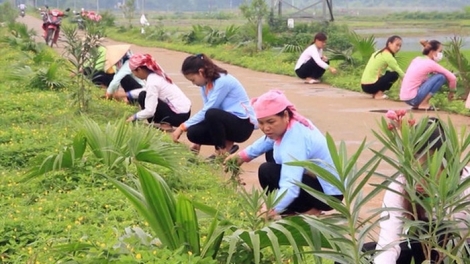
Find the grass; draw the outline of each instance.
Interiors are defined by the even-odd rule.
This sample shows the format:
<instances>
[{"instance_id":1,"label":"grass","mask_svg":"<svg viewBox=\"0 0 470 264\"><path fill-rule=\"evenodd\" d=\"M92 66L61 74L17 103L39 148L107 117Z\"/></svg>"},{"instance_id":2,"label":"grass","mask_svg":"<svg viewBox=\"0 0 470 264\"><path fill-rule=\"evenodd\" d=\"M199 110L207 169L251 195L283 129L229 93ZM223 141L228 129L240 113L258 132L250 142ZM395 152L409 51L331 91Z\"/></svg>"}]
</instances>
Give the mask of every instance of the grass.
<instances>
[{"instance_id":1,"label":"grass","mask_svg":"<svg viewBox=\"0 0 470 264\"><path fill-rule=\"evenodd\" d=\"M120 263L147 263L161 260L170 263L196 263L193 256L179 252L172 252L158 246L158 244L146 245L136 236L129 236L126 228L140 228L145 232L150 232L148 226L136 212L128 201L112 184L99 174L107 172L90 157L80 166L72 171L66 171L51 173L30 182L20 182L28 167L52 153L56 153L64 146L70 143L76 132L78 117L74 108L70 106L68 95L74 87L69 82L66 88L59 91L39 90L34 87L27 87L24 82L4 79L9 70L0 72L2 79L0 105L2 112L0 116L0 166L1 170L0 187L0 201L4 216L0 222L0 230L2 234L0 241L0 263L55 263L59 261L76 261L73 263L103 263L107 261L116 261ZM196 164L181 160L181 166L177 175L166 172L161 172L175 192L180 192L193 199L219 209L223 215L243 227L247 216L240 213L240 200L233 188L227 188L221 167L204 163ZM103 125L114 120L124 118L134 112L135 108L113 101L98 100L102 92L97 89L93 93L91 108L87 115ZM21 57L23 53L0 42L0 47L5 54L0 59L0 67L11 70L17 58ZM203 233L209 224L208 220L202 219ZM122 181L128 181L127 175L115 175ZM5 28L0 28L0 36L7 33ZM266 260L270 260L270 252L266 251ZM64 71L62 76L67 80L69 75ZM286 259L290 255L286 250Z\"/></svg>"}]
</instances>

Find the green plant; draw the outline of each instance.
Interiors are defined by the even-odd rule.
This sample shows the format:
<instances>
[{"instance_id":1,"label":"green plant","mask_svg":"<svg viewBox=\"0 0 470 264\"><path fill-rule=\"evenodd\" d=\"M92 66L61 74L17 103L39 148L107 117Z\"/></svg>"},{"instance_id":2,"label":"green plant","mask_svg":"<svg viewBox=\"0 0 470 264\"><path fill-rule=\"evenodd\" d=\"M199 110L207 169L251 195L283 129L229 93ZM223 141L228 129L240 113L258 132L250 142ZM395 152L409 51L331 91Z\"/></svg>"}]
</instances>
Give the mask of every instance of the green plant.
<instances>
[{"instance_id":1,"label":"green plant","mask_svg":"<svg viewBox=\"0 0 470 264\"><path fill-rule=\"evenodd\" d=\"M453 36L444 51L445 56L447 60L457 71L457 75L459 79L460 84L464 90L462 98L466 98L470 91L470 62L462 52L461 50L463 45L463 41L461 37Z\"/></svg>"},{"instance_id":2,"label":"green plant","mask_svg":"<svg viewBox=\"0 0 470 264\"><path fill-rule=\"evenodd\" d=\"M124 2L125 3L121 5L118 7L122 10L124 17L124 18L128 20L128 24L130 27L131 23L131 20L134 18L135 14L135 0L128 0Z\"/></svg>"},{"instance_id":3,"label":"green plant","mask_svg":"<svg viewBox=\"0 0 470 264\"><path fill-rule=\"evenodd\" d=\"M403 235L403 239L419 240L427 259L430 260L432 250L439 252L439 260L435 263L447 263L451 261L458 263L466 263L470 259L465 255L467 244L466 239L470 233L470 224L455 215L466 214L468 199L467 189L470 188L470 179L461 177L466 165L470 162L470 156L466 150L470 144L470 138L464 129L457 131L450 120L446 123L442 121L438 124L430 120L426 117L420 120L414 125L409 125L403 114L390 117L391 123L382 118L379 131L373 131L377 138L395 157L388 155L381 151L375 153L405 178L404 192L399 194L411 205L411 209L393 208L393 210L400 210L404 215L411 214L411 219L403 216L404 228L411 230L407 234ZM429 151L430 147L440 138L430 141L431 134L438 128L445 137L442 147L437 150ZM417 191L418 184L423 190L423 195L429 197L428 199L422 198ZM397 193L396 190L390 189L386 186L380 186L390 191ZM395 181L395 177L391 177L390 181ZM421 216L427 215L426 220Z\"/></svg>"},{"instance_id":4,"label":"green plant","mask_svg":"<svg viewBox=\"0 0 470 264\"><path fill-rule=\"evenodd\" d=\"M367 203L376 198L376 195L382 190L378 188L364 196L363 189L374 174L380 162L379 156L377 155L366 161L364 165L358 167L357 162L366 147L366 141L364 140L356 151L348 158L346 144L342 141L337 148L334 140L328 133L326 137L329 150L333 160L334 168L339 176L339 180L328 170L321 166L322 161L305 161L291 162L290 165L295 165L304 167L309 171L333 185L341 191L344 196L343 202L324 194L301 183L297 184L312 195L330 206L338 212L321 218L311 217L306 218L306 222L314 229L319 230L324 235L331 245L332 250L315 248L312 254L333 260L339 263L370 263L370 257L373 252L361 253L362 246L366 240L370 239L369 232L377 226L377 222L371 221L380 213L374 212L364 219L360 218L360 213Z\"/></svg>"},{"instance_id":5,"label":"green plant","mask_svg":"<svg viewBox=\"0 0 470 264\"><path fill-rule=\"evenodd\" d=\"M29 28L23 23L12 22L8 24L8 28L10 31L10 35L2 38L2 42L8 43L11 47L19 47L20 50L25 51L31 51L36 53L44 49L44 45L38 44L35 42L34 37L36 34L35 30Z\"/></svg>"},{"instance_id":6,"label":"green plant","mask_svg":"<svg viewBox=\"0 0 470 264\"><path fill-rule=\"evenodd\" d=\"M17 10L9 1L2 3L0 6L0 22L7 23L13 23L18 15L18 11Z\"/></svg>"},{"instance_id":7,"label":"green plant","mask_svg":"<svg viewBox=\"0 0 470 264\"><path fill-rule=\"evenodd\" d=\"M62 75L61 69L62 63L55 61L50 63L47 67L43 67L37 70L33 70L30 66L19 66L13 69L8 76L12 80L28 80L28 87L36 88L44 90L57 90L65 87L66 84Z\"/></svg>"},{"instance_id":8,"label":"green plant","mask_svg":"<svg viewBox=\"0 0 470 264\"><path fill-rule=\"evenodd\" d=\"M91 99L90 90L91 86L90 82L85 74L85 68L93 69L97 61L99 52L97 47L100 45L101 39L104 35L104 33L100 27L91 22L87 22L86 24L85 35L83 39L79 34L76 26L70 27L63 27L63 32L65 36L65 49L68 60L72 66L69 71L70 71L74 79L75 89L72 90L71 98L73 99L72 103L77 106L79 112L86 112L89 107L89 103ZM91 76L95 73L91 70Z\"/></svg>"},{"instance_id":9,"label":"green plant","mask_svg":"<svg viewBox=\"0 0 470 264\"><path fill-rule=\"evenodd\" d=\"M100 23L104 25L106 27L114 27L115 25L116 17L111 11L107 10L105 11L100 13L101 17Z\"/></svg>"},{"instance_id":10,"label":"green plant","mask_svg":"<svg viewBox=\"0 0 470 264\"><path fill-rule=\"evenodd\" d=\"M365 65L375 50L375 43L376 45L375 37L372 35L368 37L362 37L353 31L350 31L348 35L348 39L352 46L352 47L344 50L332 49L327 49L330 53L330 60L340 60L349 65L359 66Z\"/></svg>"},{"instance_id":11,"label":"green plant","mask_svg":"<svg viewBox=\"0 0 470 264\"><path fill-rule=\"evenodd\" d=\"M262 23L265 16L269 13L267 3L263 0L251 0L251 2L246 1L242 4L239 7L244 17L251 23L256 25L257 29L257 49L262 51L263 39L263 27Z\"/></svg>"}]
</instances>

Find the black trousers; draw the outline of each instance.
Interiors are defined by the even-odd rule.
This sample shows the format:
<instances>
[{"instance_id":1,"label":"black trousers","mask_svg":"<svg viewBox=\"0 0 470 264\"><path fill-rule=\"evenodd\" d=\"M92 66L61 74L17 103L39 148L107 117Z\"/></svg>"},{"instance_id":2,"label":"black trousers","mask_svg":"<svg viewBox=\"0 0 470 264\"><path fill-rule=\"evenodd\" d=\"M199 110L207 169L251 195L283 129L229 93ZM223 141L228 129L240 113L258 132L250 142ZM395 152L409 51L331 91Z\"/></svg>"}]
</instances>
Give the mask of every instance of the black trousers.
<instances>
[{"instance_id":1,"label":"black trousers","mask_svg":"<svg viewBox=\"0 0 470 264\"><path fill-rule=\"evenodd\" d=\"M402 264L421 263L425 260L425 256L420 243L417 241L410 241L410 243L404 241L399 244L401 251L399 258L396 260L396 264ZM376 250L377 242L369 242L364 244L362 250L363 252ZM439 256L437 251L431 251L431 261L437 261ZM371 264L374 262L370 262ZM337 264L337 262L334 263Z\"/></svg>"},{"instance_id":2,"label":"black trousers","mask_svg":"<svg viewBox=\"0 0 470 264\"><path fill-rule=\"evenodd\" d=\"M189 127L187 131L187 138L193 143L203 145L211 145L216 147L216 149L224 149L225 147L226 141L230 141L240 143L246 141L251 135L254 129L254 125L251 123L249 118L245 119L241 119L234 115L219 109L212 108L206 112L204 121Z\"/></svg>"},{"instance_id":3,"label":"black trousers","mask_svg":"<svg viewBox=\"0 0 470 264\"><path fill-rule=\"evenodd\" d=\"M84 74L96 85L103 85L107 87L108 87L112 80L114 76L114 73L112 74L105 73L104 71L96 71L89 67L88 67L84 69Z\"/></svg>"},{"instance_id":4,"label":"black trousers","mask_svg":"<svg viewBox=\"0 0 470 264\"><path fill-rule=\"evenodd\" d=\"M180 114L173 112L166 102L158 99L158 104L153 118L149 118L147 121L157 123L168 123L172 126L177 127L190 118L190 111L187 113L180 113ZM142 91L139 95L138 102L142 109L145 109L145 105L146 91Z\"/></svg>"},{"instance_id":5,"label":"black trousers","mask_svg":"<svg viewBox=\"0 0 470 264\"><path fill-rule=\"evenodd\" d=\"M380 91L386 91L390 89L394 83L398 80L399 76L400 75L396 72L392 71L386 71L384 75L379 78L374 84L361 84L362 88L362 90L366 93L371 94L375 94Z\"/></svg>"},{"instance_id":6,"label":"black trousers","mask_svg":"<svg viewBox=\"0 0 470 264\"><path fill-rule=\"evenodd\" d=\"M120 81L121 87L126 91L124 92L128 92L132 90L142 88L142 87L131 75L127 75Z\"/></svg>"},{"instance_id":7,"label":"black trousers","mask_svg":"<svg viewBox=\"0 0 470 264\"><path fill-rule=\"evenodd\" d=\"M272 157L272 151L265 154L268 162L262 163L258 170L258 176L261 187L269 192L279 189L279 183L282 165L274 163ZM309 194L305 190L301 189L299 195L286 209L283 214L303 213L313 208L324 211L332 210L332 208ZM323 192L323 190L317 178L304 174L302 177L302 183L318 191ZM341 201L343 199L343 195L333 195L333 197Z\"/></svg>"},{"instance_id":8,"label":"black trousers","mask_svg":"<svg viewBox=\"0 0 470 264\"><path fill-rule=\"evenodd\" d=\"M310 78L317 79L321 78L325 72L326 70L321 67L311 58L295 71L298 77L302 79ZM325 62L329 64L329 61Z\"/></svg>"}]
</instances>

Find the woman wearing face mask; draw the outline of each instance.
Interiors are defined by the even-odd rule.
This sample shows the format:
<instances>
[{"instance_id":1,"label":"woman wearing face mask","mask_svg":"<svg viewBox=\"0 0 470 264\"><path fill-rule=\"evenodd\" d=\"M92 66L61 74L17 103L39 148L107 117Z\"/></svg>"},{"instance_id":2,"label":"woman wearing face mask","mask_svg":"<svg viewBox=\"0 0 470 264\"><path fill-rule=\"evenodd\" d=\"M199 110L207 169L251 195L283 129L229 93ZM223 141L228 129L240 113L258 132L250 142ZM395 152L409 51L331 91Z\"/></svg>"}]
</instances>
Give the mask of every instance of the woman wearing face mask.
<instances>
[{"instance_id":1,"label":"woman wearing face mask","mask_svg":"<svg viewBox=\"0 0 470 264\"><path fill-rule=\"evenodd\" d=\"M362 90L366 93L371 94L373 99L385 99L389 97L384 92L389 90L399 77L403 77L404 73L399 66L395 58L395 56L401 48L402 42L401 37L395 35L387 38L386 46L382 49L373 53L368 62L361 78L361 84Z\"/></svg>"},{"instance_id":2,"label":"woman wearing face mask","mask_svg":"<svg viewBox=\"0 0 470 264\"><path fill-rule=\"evenodd\" d=\"M326 44L327 38L326 34L322 33L317 33L314 37L314 39L310 45L303 51L298 60L295 66L295 71L298 77L305 80L305 83L312 84L320 82L320 78L325 72L327 70L334 74L338 71L329 65L329 62L327 57L323 55L323 50Z\"/></svg>"},{"instance_id":3,"label":"woman wearing face mask","mask_svg":"<svg viewBox=\"0 0 470 264\"><path fill-rule=\"evenodd\" d=\"M443 58L442 48L443 50L442 44L436 40L432 40L430 41L423 41L419 42L424 46L422 53L425 56L414 58L407 70L401 86L400 95L400 99L410 105L416 110L434 110L434 109L429 102L432 96L437 93L446 81L447 80L451 91L448 96L449 100L453 99L456 86L456 76L448 70L437 63Z\"/></svg>"},{"instance_id":4,"label":"woman wearing face mask","mask_svg":"<svg viewBox=\"0 0 470 264\"><path fill-rule=\"evenodd\" d=\"M239 153L229 156L225 161L234 159L238 165L248 162L265 153L267 162L262 164L258 170L258 176L261 187L269 192L278 189L278 196L284 195L272 211L266 213L272 218L280 214L293 214L300 213L314 215L319 215L323 211L333 210L330 206L315 198L294 183L301 182L316 190L340 200L344 199L342 193L335 187L320 177L308 174L303 167L287 165L285 163L298 160L311 160L338 177L324 135L307 119L298 113L293 105L280 90L272 90L256 98L252 99L252 103L259 126L265 135Z\"/></svg>"}]
</instances>

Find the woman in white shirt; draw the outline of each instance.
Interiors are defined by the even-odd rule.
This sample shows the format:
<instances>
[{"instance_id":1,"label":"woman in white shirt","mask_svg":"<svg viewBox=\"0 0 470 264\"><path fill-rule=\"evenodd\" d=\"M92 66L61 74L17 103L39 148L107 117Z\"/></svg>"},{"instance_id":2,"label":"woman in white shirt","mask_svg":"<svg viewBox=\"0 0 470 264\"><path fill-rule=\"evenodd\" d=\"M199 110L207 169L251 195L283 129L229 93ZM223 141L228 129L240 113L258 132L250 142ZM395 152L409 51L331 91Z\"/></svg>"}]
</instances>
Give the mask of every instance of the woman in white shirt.
<instances>
[{"instance_id":1,"label":"woman in white shirt","mask_svg":"<svg viewBox=\"0 0 470 264\"><path fill-rule=\"evenodd\" d=\"M397 264L395 263L406 264L411 263L411 259L414 258L415 263L421 263L425 260L423 251L418 241L409 241L412 243L405 242L403 237L404 231L404 223L402 219L405 217L404 211L411 207L410 201L406 200L405 186L406 180L404 175L399 175L394 182L390 183L385 193L383 201L383 207L392 209L391 210L382 212L381 217L388 217L380 222L380 231L376 249L379 251L374 258L374 263L379 264ZM429 153L439 150L443 145L446 140L445 135L439 120L436 118L429 118L427 129L435 127L427 142L418 153L422 152L429 147ZM448 216L458 221L467 219L465 208ZM462 171L461 176L461 181L470 176L470 172L469 167L465 167ZM416 192L426 196L424 189L419 185L417 185ZM470 193L470 188L462 192L462 197L469 197ZM423 155L420 161L424 163L428 155ZM439 257L436 251L431 256L432 259ZM418 220L425 220L425 216L421 215ZM458 228L467 228L467 224L463 226Z\"/></svg>"},{"instance_id":2,"label":"woman in white shirt","mask_svg":"<svg viewBox=\"0 0 470 264\"><path fill-rule=\"evenodd\" d=\"M161 129L166 131L178 126L190 118L190 114L191 102L187 96L182 91L166 74L152 57L150 54L134 54L129 60L129 66L133 75L143 80L146 80L145 91L140 92L138 100L142 110L128 118L127 121L133 121L141 119L148 119L149 122L153 122L160 125Z\"/></svg>"},{"instance_id":3,"label":"woman in white shirt","mask_svg":"<svg viewBox=\"0 0 470 264\"><path fill-rule=\"evenodd\" d=\"M314 37L314 39L310 45L303 51L298 60L295 66L295 71L298 77L305 80L305 83L312 84L316 83L320 83L320 79L323 75L327 69L334 74L337 70L329 65L329 62L327 57L323 55L323 50L326 45L327 38L326 34L322 33L317 33Z\"/></svg>"}]
</instances>

